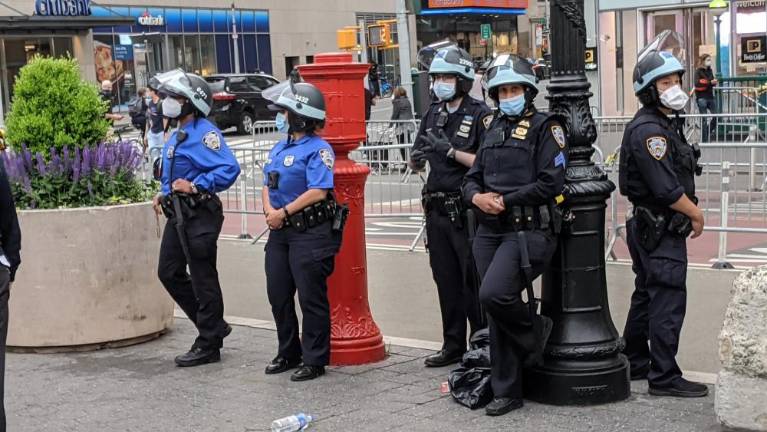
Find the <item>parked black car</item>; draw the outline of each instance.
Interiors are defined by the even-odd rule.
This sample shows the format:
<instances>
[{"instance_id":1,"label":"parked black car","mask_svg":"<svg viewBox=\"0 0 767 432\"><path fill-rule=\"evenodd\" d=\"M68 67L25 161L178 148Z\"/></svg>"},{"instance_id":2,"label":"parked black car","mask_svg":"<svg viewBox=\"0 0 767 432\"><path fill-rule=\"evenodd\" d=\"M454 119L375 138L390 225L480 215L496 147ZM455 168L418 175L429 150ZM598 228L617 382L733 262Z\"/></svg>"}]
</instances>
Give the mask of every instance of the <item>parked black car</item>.
<instances>
[{"instance_id":1,"label":"parked black car","mask_svg":"<svg viewBox=\"0 0 767 432\"><path fill-rule=\"evenodd\" d=\"M254 122L260 120L273 120L274 114L267 109L268 102L261 95L261 91L279 82L274 77L261 73L254 74L218 74L205 77L211 88L213 95L213 107L208 117L222 130L233 126L237 127L238 133L250 133Z\"/></svg>"}]
</instances>

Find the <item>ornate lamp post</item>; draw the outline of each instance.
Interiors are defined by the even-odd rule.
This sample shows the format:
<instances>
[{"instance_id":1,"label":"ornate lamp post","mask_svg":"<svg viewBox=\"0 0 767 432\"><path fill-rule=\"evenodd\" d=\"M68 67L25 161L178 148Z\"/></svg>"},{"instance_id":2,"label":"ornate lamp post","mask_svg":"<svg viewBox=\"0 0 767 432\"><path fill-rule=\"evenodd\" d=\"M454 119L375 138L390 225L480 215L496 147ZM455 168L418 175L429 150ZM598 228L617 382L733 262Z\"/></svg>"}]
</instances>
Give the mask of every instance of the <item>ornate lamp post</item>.
<instances>
[{"instance_id":1,"label":"ornate lamp post","mask_svg":"<svg viewBox=\"0 0 767 432\"><path fill-rule=\"evenodd\" d=\"M583 13L583 0L552 0L551 7L552 78L548 87L550 110L563 118L568 133L569 153L565 190L565 223L551 267L543 276L542 313L554 319L554 327L546 348L544 366L526 370L525 396L533 400L554 405L581 405L607 403L628 398L630 391L628 361L621 353L624 345L611 319L607 298L604 251L606 201L615 187L600 167L591 162L592 144L596 138L596 127L589 108L590 85L586 78L584 65L586 30Z\"/></svg>"}]
</instances>

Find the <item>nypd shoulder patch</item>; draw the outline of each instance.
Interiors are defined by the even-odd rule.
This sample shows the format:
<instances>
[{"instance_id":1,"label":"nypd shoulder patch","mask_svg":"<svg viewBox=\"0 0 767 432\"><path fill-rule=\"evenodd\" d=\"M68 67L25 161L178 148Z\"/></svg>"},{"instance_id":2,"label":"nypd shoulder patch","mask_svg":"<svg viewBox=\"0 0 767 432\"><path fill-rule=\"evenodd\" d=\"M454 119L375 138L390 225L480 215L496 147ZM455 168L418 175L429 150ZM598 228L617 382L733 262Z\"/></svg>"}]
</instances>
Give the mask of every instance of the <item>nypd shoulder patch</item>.
<instances>
[{"instance_id":1,"label":"nypd shoulder patch","mask_svg":"<svg viewBox=\"0 0 767 432\"><path fill-rule=\"evenodd\" d=\"M334 158L332 154L329 150L325 149L321 149L319 152L322 161L326 167L330 170L332 170L334 165Z\"/></svg>"},{"instance_id":2,"label":"nypd shoulder patch","mask_svg":"<svg viewBox=\"0 0 767 432\"><path fill-rule=\"evenodd\" d=\"M661 160L666 154L667 150L667 142L666 138L658 136L650 138L646 140L646 146L648 151L651 156L657 160Z\"/></svg>"},{"instance_id":3,"label":"nypd shoulder patch","mask_svg":"<svg viewBox=\"0 0 767 432\"><path fill-rule=\"evenodd\" d=\"M219 135L214 131L210 131L204 135L202 140L205 146L213 150L218 151L221 145L221 141Z\"/></svg>"},{"instance_id":4,"label":"nypd shoulder patch","mask_svg":"<svg viewBox=\"0 0 767 432\"><path fill-rule=\"evenodd\" d=\"M566 145L566 138L562 126L558 125L552 125L551 128L551 132L560 149L564 149Z\"/></svg>"}]
</instances>

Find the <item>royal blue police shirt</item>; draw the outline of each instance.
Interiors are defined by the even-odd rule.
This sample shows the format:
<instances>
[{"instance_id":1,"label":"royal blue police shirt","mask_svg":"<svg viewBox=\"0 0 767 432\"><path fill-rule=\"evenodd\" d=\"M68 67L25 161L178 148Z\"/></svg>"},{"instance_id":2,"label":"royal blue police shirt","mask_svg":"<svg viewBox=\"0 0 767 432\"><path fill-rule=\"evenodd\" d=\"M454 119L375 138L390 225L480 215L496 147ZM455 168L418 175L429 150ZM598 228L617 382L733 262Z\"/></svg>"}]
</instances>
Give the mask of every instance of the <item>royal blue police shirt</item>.
<instances>
[{"instance_id":1,"label":"royal blue police shirt","mask_svg":"<svg viewBox=\"0 0 767 432\"><path fill-rule=\"evenodd\" d=\"M163 152L162 175L162 193L166 195L171 192L170 186L174 180L182 178L192 182L200 190L204 190L211 193L217 193L228 189L236 180L240 173L240 167L236 158L226 144L220 130L206 119L202 118L191 121L181 127L188 135L182 142L177 143L178 130L173 133L164 145ZM173 179L170 178L171 164L173 164Z\"/></svg>"},{"instance_id":2,"label":"royal blue police shirt","mask_svg":"<svg viewBox=\"0 0 767 432\"><path fill-rule=\"evenodd\" d=\"M269 188L269 197L272 207L278 209L293 201L309 189L333 189L334 185L333 178L334 153L330 145L323 139L315 135L310 136L306 135L297 141L284 139L277 143L271 151L264 167L264 186L268 186L270 173L274 172L278 174L277 189Z\"/></svg>"}]
</instances>

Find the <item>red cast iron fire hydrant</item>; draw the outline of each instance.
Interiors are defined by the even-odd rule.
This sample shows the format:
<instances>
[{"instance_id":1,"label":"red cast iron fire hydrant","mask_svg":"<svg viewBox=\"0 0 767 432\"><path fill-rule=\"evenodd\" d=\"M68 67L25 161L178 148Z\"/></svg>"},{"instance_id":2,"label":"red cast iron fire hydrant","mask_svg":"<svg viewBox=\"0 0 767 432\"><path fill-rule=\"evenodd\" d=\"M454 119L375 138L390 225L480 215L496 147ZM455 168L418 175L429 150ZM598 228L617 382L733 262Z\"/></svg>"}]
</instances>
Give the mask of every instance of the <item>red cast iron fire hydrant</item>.
<instances>
[{"instance_id":1,"label":"red cast iron fire hydrant","mask_svg":"<svg viewBox=\"0 0 767 432\"><path fill-rule=\"evenodd\" d=\"M346 365L370 363L382 360L386 356L382 336L371 314L368 302L367 287L365 226L364 217L364 201L365 181L370 172L368 167L349 159L348 153L356 149L366 138L363 79L370 67L366 64L353 62L351 53L326 53L315 55L313 64L297 66L304 80L318 87L324 95L326 104L326 123L321 135L333 147L336 157L334 169L335 195L338 202L348 204L350 211L343 235L343 241L340 251L335 260L335 269L328 281L331 318L331 365Z\"/></svg>"}]
</instances>

